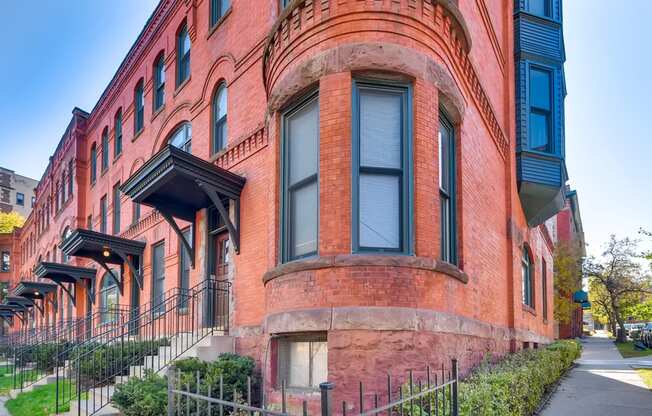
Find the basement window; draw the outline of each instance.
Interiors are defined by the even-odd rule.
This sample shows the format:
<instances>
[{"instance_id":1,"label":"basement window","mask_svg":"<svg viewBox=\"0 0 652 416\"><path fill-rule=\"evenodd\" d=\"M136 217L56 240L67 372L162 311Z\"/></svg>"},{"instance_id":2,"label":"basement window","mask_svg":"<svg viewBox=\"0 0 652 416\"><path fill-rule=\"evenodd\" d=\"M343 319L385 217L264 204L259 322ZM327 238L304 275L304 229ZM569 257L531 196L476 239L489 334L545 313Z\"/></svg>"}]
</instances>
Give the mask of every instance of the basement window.
<instances>
[{"instance_id":1,"label":"basement window","mask_svg":"<svg viewBox=\"0 0 652 416\"><path fill-rule=\"evenodd\" d=\"M316 334L314 335L292 336L282 338L278 340L278 386L280 387L285 380L287 388L318 390L320 383L327 381L328 375L327 367L328 361L328 350L326 338L326 334Z\"/></svg>"}]
</instances>

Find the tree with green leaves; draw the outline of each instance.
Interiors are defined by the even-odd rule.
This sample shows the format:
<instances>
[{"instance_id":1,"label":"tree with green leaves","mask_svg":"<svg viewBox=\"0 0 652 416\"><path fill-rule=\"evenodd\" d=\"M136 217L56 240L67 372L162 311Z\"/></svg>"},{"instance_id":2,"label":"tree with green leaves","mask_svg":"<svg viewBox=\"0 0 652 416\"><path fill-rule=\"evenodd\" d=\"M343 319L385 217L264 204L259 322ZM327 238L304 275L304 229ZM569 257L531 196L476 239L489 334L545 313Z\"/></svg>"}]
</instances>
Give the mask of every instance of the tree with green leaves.
<instances>
[{"instance_id":1,"label":"tree with green leaves","mask_svg":"<svg viewBox=\"0 0 652 416\"><path fill-rule=\"evenodd\" d=\"M607 315L611 316L612 330L616 329L615 322L622 331L616 331L618 335L617 342L625 342L625 310L637 296L652 293L652 287L650 276L642 273L641 264L637 261L639 257L638 248L638 242L629 238L619 239L612 235L600 259L590 258L585 263L585 270L593 289L599 292L604 290L603 299Z\"/></svg>"},{"instance_id":2,"label":"tree with green leaves","mask_svg":"<svg viewBox=\"0 0 652 416\"><path fill-rule=\"evenodd\" d=\"M582 256L579 248L575 245L565 242L558 242L555 248L554 257L554 271L555 275L554 284L554 317L558 322L565 323L570 322L571 316L573 311L577 305L573 302L572 295L574 292L581 289L582 271Z\"/></svg>"},{"instance_id":3,"label":"tree with green leaves","mask_svg":"<svg viewBox=\"0 0 652 416\"><path fill-rule=\"evenodd\" d=\"M12 211L13 212L6 213L0 212L0 233L11 233L16 228L22 227L26 219L16 212Z\"/></svg>"}]
</instances>

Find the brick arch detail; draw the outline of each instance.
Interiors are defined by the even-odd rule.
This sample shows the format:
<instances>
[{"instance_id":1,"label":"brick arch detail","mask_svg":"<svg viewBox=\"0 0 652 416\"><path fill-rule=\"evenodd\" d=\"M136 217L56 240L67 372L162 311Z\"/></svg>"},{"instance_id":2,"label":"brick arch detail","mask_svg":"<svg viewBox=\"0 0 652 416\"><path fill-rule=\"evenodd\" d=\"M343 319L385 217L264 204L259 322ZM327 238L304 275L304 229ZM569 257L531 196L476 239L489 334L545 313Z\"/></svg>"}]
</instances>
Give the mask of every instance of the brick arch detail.
<instances>
[{"instance_id":1,"label":"brick arch detail","mask_svg":"<svg viewBox=\"0 0 652 416\"><path fill-rule=\"evenodd\" d=\"M339 72L372 70L398 73L425 80L436 85L440 93L442 103L456 123L462 121L467 105L461 90L448 69L430 57L414 50L389 43L382 43L349 43L329 49L306 59L285 73L274 85L269 97L268 106L268 114L273 114L293 97L300 93L326 75Z\"/></svg>"},{"instance_id":2,"label":"brick arch detail","mask_svg":"<svg viewBox=\"0 0 652 416\"><path fill-rule=\"evenodd\" d=\"M189 102L183 102L172 110L167 118L163 122L157 133L150 153L150 158L162 148L164 139L168 137L169 133L171 133L173 129L181 123L186 121L191 122L193 118L190 111L191 105Z\"/></svg>"}]
</instances>

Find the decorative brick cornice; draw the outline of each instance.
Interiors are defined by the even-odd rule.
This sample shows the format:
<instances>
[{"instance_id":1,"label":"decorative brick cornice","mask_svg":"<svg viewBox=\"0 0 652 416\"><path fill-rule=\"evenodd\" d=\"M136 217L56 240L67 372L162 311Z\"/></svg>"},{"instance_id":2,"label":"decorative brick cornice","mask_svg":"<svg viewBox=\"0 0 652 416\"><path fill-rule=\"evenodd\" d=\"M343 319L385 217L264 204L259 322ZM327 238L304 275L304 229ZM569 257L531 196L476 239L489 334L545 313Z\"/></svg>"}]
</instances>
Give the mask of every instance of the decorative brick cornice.
<instances>
[{"instance_id":1,"label":"decorative brick cornice","mask_svg":"<svg viewBox=\"0 0 652 416\"><path fill-rule=\"evenodd\" d=\"M163 27L163 23L172 13L181 2L181 0L161 0L152 14L146 23L143 29L120 65L112 79L100 97L98 101L92 110L88 122L89 128L93 126L104 112L106 106L112 101L111 98L117 95L123 88L125 83L131 76L139 60L143 59L145 55L144 50L150 47L158 34L158 31Z\"/></svg>"},{"instance_id":2,"label":"decorative brick cornice","mask_svg":"<svg viewBox=\"0 0 652 416\"><path fill-rule=\"evenodd\" d=\"M217 155L213 162L222 169L229 169L251 156L268 145L268 133L266 127L263 125L259 125L254 131L254 132L243 137L238 140L232 145L227 148L224 152Z\"/></svg>"},{"instance_id":3,"label":"decorative brick cornice","mask_svg":"<svg viewBox=\"0 0 652 416\"><path fill-rule=\"evenodd\" d=\"M137 222L133 224L126 230L120 234L120 237L130 239L132 239L139 235L144 231L157 224L163 221L163 218L157 210L152 210L148 215L143 217Z\"/></svg>"},{"instance_id":4,"label":"decorative brick cornice","mask_svg":"<svg viewBox=\"0 0 652 416\"><path fill-rule=\"evenodd\" d=\"M283 12L271 30L266 43L263 55L263 81L268 97L288 62L283 61L291 53L297 53L298 45L304 39L316 36L325 37L325 32L318 26L331 24L336 19L355 15L355 19L364 20L364 13L383 13L408 18L410 22L417 22L429 28L440 44L455 73L459 75L460 82L468 97L472 99L502 158L505 159L509 153L509 142L497 118L491 103L470 58L471 38L462 14L452 0L394 0L390 2L373 2L357 0L294 0Z\"/></svg>"}]
</instances>

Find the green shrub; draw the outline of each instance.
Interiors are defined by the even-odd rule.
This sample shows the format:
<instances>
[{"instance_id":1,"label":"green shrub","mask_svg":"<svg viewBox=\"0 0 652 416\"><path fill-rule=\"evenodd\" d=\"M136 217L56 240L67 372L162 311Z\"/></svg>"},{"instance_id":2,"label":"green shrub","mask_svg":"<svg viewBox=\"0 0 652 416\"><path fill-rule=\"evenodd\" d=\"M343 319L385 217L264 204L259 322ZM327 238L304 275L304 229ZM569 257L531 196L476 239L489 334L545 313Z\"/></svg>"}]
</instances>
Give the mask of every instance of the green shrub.
<instances>
[{"instance_id":1,"label":"green shrub","mask_svg":"<svg viewBox=\"0 0 652 416\"><path fill-rule=\"evenodd\" d=\"M259 375L255 374L255 363L253 359L235 354L221 354L215 362L204 362L195 358L183 359L175 362L169 371L174 371L176 383L179 389L187 390L189 388L194 394L197 390L197 373L200 378L199 394L208 395L209 389L212 397L218 397L220 377L223 381L224 400L243 403L248 387L247 380L251 378L252 396L257 397ZM136 415L157 415L166 413L167 399L167 377L163 377L152 374L148 374L145 379L133 378L127 383L118 385L112 399L113 403L122 411L125 416ZM207 403L199 403L199 415L208 415ZM185 409L186 399L181 397L180 407ZM196 410L196 403L191 400L192 407ZM238 392L236 397L233 392Z\"/></svg>"},{"instance_id":2,"label":"green shrub","mask_svg":"<svg viewBox=\"0 0 652 416\"><path fill-rule=\"evenodd\" d=\"M129 379L126 383L118 385L114 394L112 397L112 401L124 416L158 416L166 414L167 402L167 380L164 378L148 370L143 379L135 378Z\"/></svg>"},{"instance_id":3,"label":"green shrub","mask_svg":"<svg viewBox=\"0 0 652 416\"><path fill-rule=\"evenodd\" d=\"M527 416L532 414L537 408L543 396L580 355L582 346L576 341L558 341L545 348L533 350L526 350L510 355L495 365L485 362L480 366L467 378L460 383L459 388L460 415L505 416Z\"/></svg>"}]
</instances>

